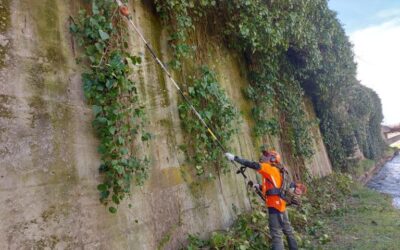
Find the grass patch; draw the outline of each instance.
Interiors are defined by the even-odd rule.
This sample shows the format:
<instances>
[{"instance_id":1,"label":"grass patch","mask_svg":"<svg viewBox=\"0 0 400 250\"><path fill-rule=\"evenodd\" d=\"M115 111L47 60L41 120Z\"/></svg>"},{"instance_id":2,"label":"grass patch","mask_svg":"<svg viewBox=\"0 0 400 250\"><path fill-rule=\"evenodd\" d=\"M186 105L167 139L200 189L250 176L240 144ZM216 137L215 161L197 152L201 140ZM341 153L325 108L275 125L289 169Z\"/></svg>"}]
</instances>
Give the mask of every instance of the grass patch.
<instances>
[{"instance_id":1,"label":"grass patch","mask_svg":"<svg viewBox=\"0 0 400 250\"><path fill-rule=\"evenodd\" d=\"M356 184L351 197L347 199L347 208L342 214L325 218L326 223L325 227L332 239L326 246L327 249L398 249L400 242L400 211L393 208L391 204L393 200L388 195L382 194Z\"/></svg>"},{"instance_id":2,"label":"grass patch","mask_svg":"<svg viewBox=\"0 0 400 250\"><path fill-rule=\"evenodd\" d=\"M376 165L376 161L368 159L364 159L360 161L350 170L353 177L354 176L361 176L365 173L372 169Z\"/></svg>"}]
</instances>

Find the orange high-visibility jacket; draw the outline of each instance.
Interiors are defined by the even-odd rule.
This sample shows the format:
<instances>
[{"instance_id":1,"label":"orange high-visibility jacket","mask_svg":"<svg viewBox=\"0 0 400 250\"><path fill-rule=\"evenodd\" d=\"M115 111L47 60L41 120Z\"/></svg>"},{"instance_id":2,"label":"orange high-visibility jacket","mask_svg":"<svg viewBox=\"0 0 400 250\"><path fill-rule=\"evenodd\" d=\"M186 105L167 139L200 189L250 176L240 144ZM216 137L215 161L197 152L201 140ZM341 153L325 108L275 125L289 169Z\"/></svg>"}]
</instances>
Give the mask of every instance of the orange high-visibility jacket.
<instances>
[{"instance_id":1,"label":"orange high-visibility jacket","mask_svg":"<svg viewBox=\"0 0 400 250\"><path fill-rule=\"evenodd\" d=\"M279 169L278 168L273 166L269 163L260 163L260 167L261 167L258 171L262 176L262 192L266 198L266 206L270 208L274 208L280 212L284 212L286 209L286 202L278 195L266 195L267 191L274 188L278 188L279 189L283 183L281 182L283 181L282 176Z\"/></svg>"}]
</instances>

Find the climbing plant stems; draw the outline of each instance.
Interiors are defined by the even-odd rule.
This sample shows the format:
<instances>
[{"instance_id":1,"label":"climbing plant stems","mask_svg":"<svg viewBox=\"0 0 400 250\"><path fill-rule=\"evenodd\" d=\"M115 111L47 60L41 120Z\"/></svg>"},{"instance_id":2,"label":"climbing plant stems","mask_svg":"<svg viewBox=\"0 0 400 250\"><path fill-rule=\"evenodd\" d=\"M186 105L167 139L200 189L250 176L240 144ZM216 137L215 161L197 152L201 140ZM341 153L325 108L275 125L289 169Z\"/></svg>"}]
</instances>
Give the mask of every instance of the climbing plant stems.
<instances>
[{"instance_id":1,"label":"climbing plant stems","mask_svg":"<svg viewBox=\"0 0 400 250\"><path fill-rule=\"evenodd\" d=\"M284 27L279 23L286 21L279 13L280 9L270 10L267 5L259 1L243 1L221 2L207 0L201 1L201 4L191 4L191 1L183 0L170 1L156 0L156 7L162 18L168 22L172 28L171 42L174 48L184 47L193 48L188 41L189 34L199 26L204 25L203 19L210 18L217 27L215 33L220 35L225 35L225 38L232 42L231 45L240 53L244 53L248 60L249 78L251 85L245 90L246 96L254 103L252 114L256 124L254 130L256 136L275 135L290 130L285 134L290 135L289 142L295 155L300 157L307 158L313 155L312 143L305 140L311 140L310 131L310 123L302 109L303 93L296 80L284 73L283 66L286 62L284 52L288 46L288 41L285 35ZM175 50L176 57L180 58L183 54ZM273 17L278 20L277 24L272 21ZM281 120L288 121L283 124ZM295 89L291 90L294 85Z\"/></svg>"},{"instance_id":2,"label":"climbing plant stems","mask_svg":"<svg viewBox=\"0 0 400 250\"><path fill-rule=\"evenodd\" d=\"M188 95L193 105L200 114L212 128L221 145L228 148L231 138L237 131L237 125L239 121L239 113L235 107L228 98L225 92L220 86L215 73L211 69L206 66L202 66L197 73L197 75L191 78L187 85ZM186 141L186 145L192 145L184 148L189 160L196 168L196 174L201 175L208 174L209 177L213 177L214 171L227 170L227 163L223 156L224 153L217 143L209 134L206 127L197 119L191 109L190 105L186 102L180 101L178 109L184 130L187 132Z\"/></svg>"},{"instance_id":3,"label":"climbing plant stems","mask_svg":"<svg viewBox=\"0 0 400 250\"><path fill-rule=\"evenodd\" d=\"M206 175L212 178L215 172L225 171L228 170L226 161L224 161L222 148L219 147L229 148L229 143L234 135L237 133L237 125L239 121L239 113L232 102L221 87L216 74L211 67L205 65L193 68L185 67L182 62L195 57L196 47L187 41L191 33L195 28L195 20L198 20L203 14L205 8L215 6L217 1L200 1L199 4L184 0L169 1L157 0L155 2L156 8L164 22L169 29L170 35L169 42L173 57L169 64L172 68L181 73L184 68L190 72L190 79L186 82L187 96L193 103L193 105L206 122L212 129L221 144L219 146L204 126L195 116L188 103L181 99L178 108L180 117L182 121L182 126L186 133L186 142L183 148L191 164L195 166L197 175L202 176Z\"/></svg>"},{"instance_id":4,"label":"climbing plant stems","mask_svg":"<svg viewBox=\"0 0 400 250\"><path fill-rule=\"evenodd\" d=\"M94 119L92 124L100 141L98 149L102 163L99 168L103 181L98 186L101 202L108 206L109 211L114 214L117 210L116 206L131 193L131 182L141 185L147 177L148 161L145 157L141 159L136 145L142 141L148 140L151 136L143 130L144 114L144 107L140 104L139 97L135 83L129 76L133 73L131 68L141 63L141 58L130 54L127 42L128 34L124 23L118 14L116 4L111 0L91 1L90 11L84 10L80 11L78 19L70 28L83 50L82 64L85 68L82 78L85 97L92 108Z\"/></svg>"},{"instance_id":5,"label":"climbing plant stems","mask_svg":"<svg viewBox=\"0 0 400 250\"><path fill-rule=\"evenodd\" d=\"M370 97L368 103L380 103L379 99L373 91L362 86L356 79L356 67L351 45L334 12L329 9L326 0L306 1L301 0L267 1L257 0L251 1L245 0L225 1L203 0L196 2L189 0L155 0L156 8L161 16L172 28L171 43L178 59L187 52L187 48L195 48L188 39L195 29L200 27L229 46L242 56L247 66L250 85L244 92L254 105L252 111L253 117L256 123L254 131L256 136L279 135L290 145L290 150L297 159L302 160L310 158L314 153L311 129L316 123L307 117L303 103L306 98L311 98L319 120L325 143L334 166L338 168L345 168L357 147L360 147L367 157L378 158L382 153L382 140L378 130L382 117L380 105L359 105ZM362 106L368 107L368 111L361 117L355 110Z\"/></svg>"}]
</instances>

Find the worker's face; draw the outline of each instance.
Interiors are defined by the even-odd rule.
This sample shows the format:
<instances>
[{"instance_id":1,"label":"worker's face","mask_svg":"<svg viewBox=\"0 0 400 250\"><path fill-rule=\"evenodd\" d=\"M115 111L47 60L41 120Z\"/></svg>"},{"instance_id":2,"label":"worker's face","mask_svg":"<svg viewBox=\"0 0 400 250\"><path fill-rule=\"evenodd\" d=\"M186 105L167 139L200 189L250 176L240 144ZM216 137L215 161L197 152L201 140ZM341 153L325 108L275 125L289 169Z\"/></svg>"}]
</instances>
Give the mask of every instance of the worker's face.
<instances>
[{"instance_id":1,"label":"worker's face","mask_svg":"<svg viewBox=\"0 0 400 250\"><path fill-rule=\"evenodd\" d=\"M269 153L265 154L263 153L260 158L259 162L262 163L275 162L276 160L276 159L275 155L271 154L267 154Z\"/></svg>"}]
</instances>

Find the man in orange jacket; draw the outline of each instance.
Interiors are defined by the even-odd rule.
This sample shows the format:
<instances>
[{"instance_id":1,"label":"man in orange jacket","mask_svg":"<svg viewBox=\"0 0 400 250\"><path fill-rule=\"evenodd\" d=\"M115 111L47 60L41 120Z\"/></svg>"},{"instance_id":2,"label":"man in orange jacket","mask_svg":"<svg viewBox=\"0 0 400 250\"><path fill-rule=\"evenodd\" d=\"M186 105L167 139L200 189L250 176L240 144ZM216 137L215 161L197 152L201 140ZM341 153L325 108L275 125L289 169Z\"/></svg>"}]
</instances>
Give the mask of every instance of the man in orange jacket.
<instances>
[{"instance_id":1,"label":"man in orange jacket","mask_svg":"<svg viewBox=\"0 0 400 250\"><path fill-rule=\"evenodd\" d=\"M245 166L255 170L262 176L262 185L256 184L256 187L261 189L263 194L266 199L266 206L268 207L269 217L269 226L272 239L272 250L283 250L284 246L282 238L282 231L286 236L288 241L289 249L294 250L298 249L293 230L290 223L286 209L286 201L282 199L279 193L279 189L283 183L283 179L280 170L277 166L281 161L280 155L274 151L264 151L258 162L254 162L243 159L230 153L224 153L228 160L237 162Z\"/></svg>"}]
</instances>

